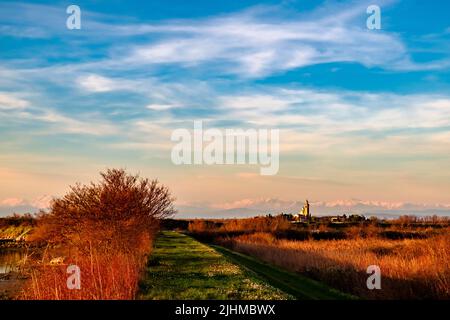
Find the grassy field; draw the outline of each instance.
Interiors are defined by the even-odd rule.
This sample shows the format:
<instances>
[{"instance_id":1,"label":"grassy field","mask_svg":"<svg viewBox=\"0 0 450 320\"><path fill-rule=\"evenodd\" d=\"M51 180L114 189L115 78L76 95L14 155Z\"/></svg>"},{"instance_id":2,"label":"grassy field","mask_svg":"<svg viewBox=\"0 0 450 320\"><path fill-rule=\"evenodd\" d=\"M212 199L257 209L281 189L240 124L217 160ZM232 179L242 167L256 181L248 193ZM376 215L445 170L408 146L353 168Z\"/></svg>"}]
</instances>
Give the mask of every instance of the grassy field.
<instances>
[{"instance_id":1,"label":"grassy field","mask_svg":"<svg viewBox=\"0 0 450 320\"><path fill-rule=\"evenodd\" d=\"M0 239L8 239L15 240L15 239L19 240L24 238L29 234L32 229L32 227L30 226L26 226L21 225L17 226L8 226L0 227Z\"/></svg>"},{"instance_id":2,"label":"grassy field","mask_svg":"<svg viewBox=\"0 0 450 320\"><path fill-rule=\"evenodd\" d=\"M139 299L289 299L293 297L273 287L258 279L254 273L238 266L213 249L185 235L174 232L167 231L161 232L156 241L144 278L140 284Z\"/></svg>"},{"instance_id":3,"label":"grassy field","mask_svg":"<svg viewBox=\"0 0 450 320\"><path fill-rule=\"evenodd\" d=\"M450 275L449 235L445 234L425 239L414 239L392 240L376 238L366 239L334 240L324 240L320 241L310 240L302 241L279 239L268 233L257 233L225 239L219 243L236 252L242 253L245 257L250 256L281 268L313 278L332 287L355 295L363 299L449 299ZM366 270L369 265L378 265L382 271L382 290L367 290L366 281L368 276ZM282 290L289 292L278 285Z\"/></svg>"},{"instance_id":4,"label":"grassy field","mask_svg":"<svg viewBox=\"0 0 450 320\"><path fill-rule=\"evenodd\" d=\"M342 299L351 299L355 297L342 293L314 280L302 276L295 273L289 272L263 262L246 255L235 252L219 246L213 246L216 250L236 263L253 271L261 278L265 280L270 284L299 299L329 300Z\"/></svg>"}]
</instances>

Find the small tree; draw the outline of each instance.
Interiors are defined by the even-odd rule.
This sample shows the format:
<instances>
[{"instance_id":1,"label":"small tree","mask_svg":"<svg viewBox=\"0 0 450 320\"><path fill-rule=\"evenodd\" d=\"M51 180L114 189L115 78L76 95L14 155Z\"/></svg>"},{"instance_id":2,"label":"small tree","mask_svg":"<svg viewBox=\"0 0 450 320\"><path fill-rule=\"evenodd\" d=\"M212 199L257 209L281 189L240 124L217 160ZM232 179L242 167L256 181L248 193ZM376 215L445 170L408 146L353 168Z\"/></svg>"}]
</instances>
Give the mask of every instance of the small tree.
<instances>
[{"instance_id":1,"label":"small tree","mask_svg":"<svg viewBox=\"0 0 450 320\"><path fill-rule=\"evenodd\" d=\"M148 240L154 235L159 225L159 220L170 216L175 213L173 206L174 199L168 189L154 180L143 179L136 175L127 174L124 169L109 169L101 174L102 180L98 183L92 182L88 185L79 185L71 186L69 191L64 197L53 200L50 212L41 218L40 229L35 235L51 242L62 242L82 250L90 250L93 246L98 250L134 250L148 244Z\"/></svg>"}]
</instances>

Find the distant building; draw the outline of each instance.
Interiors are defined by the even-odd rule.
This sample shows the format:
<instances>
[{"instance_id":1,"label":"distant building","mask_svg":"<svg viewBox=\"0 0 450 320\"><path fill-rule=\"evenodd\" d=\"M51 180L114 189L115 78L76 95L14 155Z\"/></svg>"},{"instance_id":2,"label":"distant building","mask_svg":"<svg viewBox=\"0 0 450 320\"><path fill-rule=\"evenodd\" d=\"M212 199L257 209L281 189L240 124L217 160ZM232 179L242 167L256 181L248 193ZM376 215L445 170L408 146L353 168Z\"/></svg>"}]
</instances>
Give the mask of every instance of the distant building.
<instances>
[{"instance_id":1,"label":"distant building","mask_svg":"<svg viewBox=\"0 0 450 320\"><path fill-rule=\"evenodd\" d=\"M305 202L305 204L299 212L298 214L294 215L294 218L296 222L310 222L311 220L310 205L307 199Z\"/></svg>"},{"instance_id":2,"label":"distant building","mask_svg":"<svg viewBox=\"0 0 450 320\"><path fill-rule=\"evenodd\" d=\"M347 215L348 214L343 214L342 216L340 215L328 217L330 218L330 222L335 223L353 223L362 222L366 221L366 218L362 215L355 214L351 214Z\"/></svg>"}]
</instances>

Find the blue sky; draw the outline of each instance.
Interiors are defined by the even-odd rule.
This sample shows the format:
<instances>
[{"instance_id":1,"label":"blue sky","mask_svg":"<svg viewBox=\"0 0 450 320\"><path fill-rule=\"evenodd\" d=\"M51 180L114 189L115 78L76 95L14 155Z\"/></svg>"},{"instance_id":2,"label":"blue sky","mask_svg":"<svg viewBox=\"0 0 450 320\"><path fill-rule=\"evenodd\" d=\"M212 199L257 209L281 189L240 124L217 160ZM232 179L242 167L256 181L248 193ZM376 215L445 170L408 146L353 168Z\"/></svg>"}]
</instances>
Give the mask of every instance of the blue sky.
<instances>
[{"instance_id":1,"label":"blue sky","mask_svg":"<svg viewBox=\"0 0 450 320\"><path fill-rule=\"evenodd\" d=\"M448 165L450 141L450 3L439 1L188 1L66 1L6 2L0 3L0 148L0 213L20 208L39 208L51 197L63 194L75 181L86 182L95 178L98 171L116 165L159 179L173 189L180 208L240 209L270 203L275 208L307 198L322 204L370 205L371 210L403 208L406 203L414 203L421 209L450 208L450 170ZM176 127L192 128L192 121L202 119L210 127L277 128L281 130L281 161L279 174L274 177L260 177L252 166L175 167L170 160L170 134ZM372 3L381 7L382 30L368 30L366 8ZM81 7L82 30L68 30L66 9L71 3Z\"/></svg>"}]
</instances>

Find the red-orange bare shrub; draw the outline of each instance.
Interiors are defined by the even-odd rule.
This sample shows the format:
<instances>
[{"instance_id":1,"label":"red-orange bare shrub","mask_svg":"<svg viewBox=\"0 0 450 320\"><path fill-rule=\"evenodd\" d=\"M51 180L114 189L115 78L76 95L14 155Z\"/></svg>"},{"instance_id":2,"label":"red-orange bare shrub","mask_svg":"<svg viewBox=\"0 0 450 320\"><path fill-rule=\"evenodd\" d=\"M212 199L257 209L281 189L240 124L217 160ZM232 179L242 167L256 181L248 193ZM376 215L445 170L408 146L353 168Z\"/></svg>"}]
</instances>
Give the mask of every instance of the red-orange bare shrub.
<instances>
[{"instance_id":1,"label":"red-orange bare shrub","mask_svg":"<svg viewBox=\"0 0 450 320\"><path fill-rule=\"evenodd\" d=\"M31 240L44 241L53 246L61 246L72 253L67 260L78 265L81 270L82 284L80 290L67 290L66 285L67 275L63 266L50 266L45 259L31 269L31 279L24 292L23 298L28 299L132 299L137 286L140 271L143 267L150 251L153 238L159 226L159 220L174 214L173 199L168 189L155 180L151 181L127 174L124 170L113 169L101 174L102 178L101 182L88 185L75 185L64 197L54 200L49 213L41 217L38 227Z\"/></svg>"}]
</instances>

